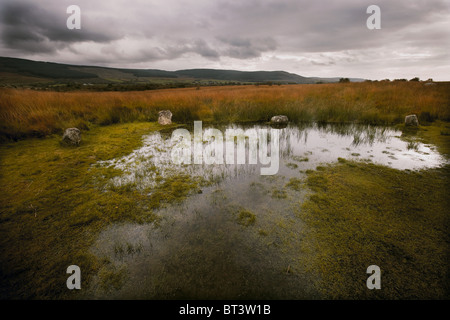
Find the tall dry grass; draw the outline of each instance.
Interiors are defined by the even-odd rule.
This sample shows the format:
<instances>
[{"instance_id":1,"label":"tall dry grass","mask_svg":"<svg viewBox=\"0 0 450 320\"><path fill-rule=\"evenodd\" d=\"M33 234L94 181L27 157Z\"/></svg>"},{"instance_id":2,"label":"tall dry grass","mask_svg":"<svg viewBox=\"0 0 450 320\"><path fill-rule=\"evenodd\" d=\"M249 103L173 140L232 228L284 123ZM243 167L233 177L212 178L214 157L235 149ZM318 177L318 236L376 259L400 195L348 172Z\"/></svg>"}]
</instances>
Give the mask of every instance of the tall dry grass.
<instances>
[{"instance_id":1,"label":"tall dry grass","mask_svg":"<svg viewBox=\"0 0 450 320\"><path fill-rule=\"evenodd\" d=\"M432 86L427 86L419 82L367 82L359 83L310 85L253 86L204 87L199 90L193 88L130 92L55 92L13 89L0 89L0 136L4 139L18 139L30 136L42 136L60 132L65 128L74 126L86 130L92 125L107 125L121 122L144 121L156 121L159 110L168 109L173 112L173 121L183 123L195 120L228 122L239 121L267 121L275 114L285 114L293 121L354 122L377 124L393 124L402 122L406 114L416 113L421 120L432 121L436 119L450 120L450 83L438 83Z\"/></svg>"}]
</instances>

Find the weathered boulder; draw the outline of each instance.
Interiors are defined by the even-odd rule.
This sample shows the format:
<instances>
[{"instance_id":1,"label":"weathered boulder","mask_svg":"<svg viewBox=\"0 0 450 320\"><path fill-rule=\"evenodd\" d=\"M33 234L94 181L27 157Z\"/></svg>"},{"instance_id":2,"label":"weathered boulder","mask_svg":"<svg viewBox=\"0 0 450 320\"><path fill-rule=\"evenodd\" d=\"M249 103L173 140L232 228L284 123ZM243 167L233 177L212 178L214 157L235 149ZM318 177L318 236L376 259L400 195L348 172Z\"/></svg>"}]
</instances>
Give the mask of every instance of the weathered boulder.
<instances>
[{"instance_id":1,"label":"weathered boulder","mask_svg":"<svg viewBox=\"0 0 450 320\"><path fill-rule=\"evenodd\" d=\"M171 119L172 117L172 112L171 114L170 110L161 110L163 111L159 111L158 123L162 125L168 125L172 123Z\"/></svg>"},{"instance_id":2,"label":"weathered boulder","mask_svg":"<svg viewBox=\"0 0 450 320\"><path fill-rule=\"evenodd\" d=\"M63 135L62 142L67 144L70 145L78 146L80 144L81 140L81 131L77 128L69 128L67 129L66 129Z\"/></svg>"},{"instance_id":3,"label":"weathered boulder","mask_svg":"<svg viewBox=\"0 0 450 320\"><path fill-rule=\"evenodd\" d=\"M419 126L419 124L417 116L414 114L412 115L407 115L405 118L405 125L408 126Z\"/></svg>"},{"instance_id":4,"label":"weathered boulder","mask_svg":"<svg viewBox=\"0 0 450 320\"><path fill-rule=\"evenodd\" d=\"M272 117L270 122L273 124L287 124L289 121L287 116L283 115L277 115Z\"/></svg>"}]
</instances>

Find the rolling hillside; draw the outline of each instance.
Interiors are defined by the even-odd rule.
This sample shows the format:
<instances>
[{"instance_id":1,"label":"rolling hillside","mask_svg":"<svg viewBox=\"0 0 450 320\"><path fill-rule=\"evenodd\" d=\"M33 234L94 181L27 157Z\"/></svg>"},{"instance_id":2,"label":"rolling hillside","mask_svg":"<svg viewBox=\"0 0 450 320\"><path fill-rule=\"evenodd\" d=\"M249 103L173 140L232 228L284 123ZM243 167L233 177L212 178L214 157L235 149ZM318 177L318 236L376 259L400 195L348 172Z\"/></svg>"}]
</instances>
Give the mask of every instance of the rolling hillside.
<instances>
[{"instance_id":1,"label":"rolling hillside","mask_svg":"<svg viewBox=\"0 0 450 320\"><path fill-rule=\"evenodd\" d=\"M280 83L303 84L322 82L337 82L340 78L331 78L305 77L295 74L282 71L248 71L205 69L193 69L173 71L169 71L154 69L126 69L91 66L72 65L28 60L6 57L0 57L0 84L15 84L47 82L60 83L91 83L98 84L137 83L151 83L164 81L169 82L196 82L207 81L204 85L216 80L219 84L225 82L252 83L264 83L271 82ZM363 79L350 79L353 81L363 81Z\"/></svg>"}]
</instances>

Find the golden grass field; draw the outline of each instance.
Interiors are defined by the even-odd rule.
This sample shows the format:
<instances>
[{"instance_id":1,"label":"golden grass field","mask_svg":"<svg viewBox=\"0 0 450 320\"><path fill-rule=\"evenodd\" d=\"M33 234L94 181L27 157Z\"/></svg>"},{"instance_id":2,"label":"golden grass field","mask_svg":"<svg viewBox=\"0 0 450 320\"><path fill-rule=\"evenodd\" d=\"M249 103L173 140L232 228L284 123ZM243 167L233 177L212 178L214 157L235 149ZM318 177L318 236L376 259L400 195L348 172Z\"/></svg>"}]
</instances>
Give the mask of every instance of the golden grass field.
<instances>
[{"instance_id":1,"label":"golden grass field","mask_svg":"<svg viewBox=\"0 0 450 320\"><path fill-rule=\"evenodd\" d=\"M196 120L223 122L250 121L268 121L272 115L285 114L293 121L356 122L375 124L395 124L403 122L404 115L416 113L421 121L450 120L450 83L438 83L430 86L420 82L382 82L310 85L257 86L233 86L174 89L128 92L55 92L20 89L0 89L0 136L4 139L19 139L32 136L44 136L54 133L61 133L66 127L78 127L83 130L87 130L93 125L105 125L138 121L155 121L159 110L168 109L172 111L174 122L181 123Z\"/></svg>"}]
</instances>

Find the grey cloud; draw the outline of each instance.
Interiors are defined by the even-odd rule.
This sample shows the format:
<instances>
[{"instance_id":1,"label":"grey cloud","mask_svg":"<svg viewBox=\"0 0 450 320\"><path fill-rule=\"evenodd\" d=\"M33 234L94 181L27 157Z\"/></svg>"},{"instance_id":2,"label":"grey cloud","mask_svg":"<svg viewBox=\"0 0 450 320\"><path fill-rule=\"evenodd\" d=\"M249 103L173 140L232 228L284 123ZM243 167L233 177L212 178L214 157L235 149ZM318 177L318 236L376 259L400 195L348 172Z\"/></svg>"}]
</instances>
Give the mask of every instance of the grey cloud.
<instances>
[{"instance_id":1,"label":"grey cloud","mask_svg":"<svg viewBox=\"0 0 450 320\"><path fill-rule=\"evenodd\" d=\"M210 46L207 42L202 39L191 39L188 41L183 39L171 40L166 39L165 41L160 41L159 46L149 46L141 49L136 52L131 52L107 48L103 48L102 50L105 54L109 54L113 56L115 60L125 61L128 59L134 61L149 61L172 60L177 59L188 53L193 53L212 61L220 59L220 54Z\"/></svg>"},{"instance_id":2,"label":"grey cloud","mask_svg":"<svg viewBox=\"0 0 450 320\"><path fill-rule=\"evenodd\" d=\"M77 42L91 41L96 42L106 42L118 38L110 34L101 33L90 30L89 24L82 20L82 28L79 30L69 30L66 25L66 20L68 16L66 13L66 7L62 5L58 6L59 9L57 13L39 7L33 3L21 2L7 2L0 6L0 23L2 30L0 37L4 44L9 48L33 52L46 52L50 53L56 50Z\"/></svg>"},{"instance_id":3,"label":"grey cloud","mask_svg":"<svg viewBox=\"0 0 450 320\"><path fill-rule=\"evenodd\" d=\"M309 62L313 65L322 66L327 66L334 65L337 63L334 61L320 62L313 60L312 60Z\"/></svg>"},{"instance_id":4,"label":"grey cloud","mask_svg":"<svg viewBox=\"0 0 450 320\"><path fill-rule=\"evenodd\" d=\"M220 57L219 53L208 45L204 40L200 39L194 42L194 46L192 51L202 56L203 57L211 59L217 59Z\"/></svg>"},{"instance_id":5,"label":"grey cloud","mask_svg":"<svg viewBox=\"0 0 450 320\"><path fill-rule=\"evenodd\" d=\"M191 39L191 42L184 41L180 41L177 43L166 46L160 47L153 49L161 53L159 57L161 59L174 59L179 57L187 53L195 53L205 58L214 60L219 58L219 53L208 45L207 42L202 39Z\"/></svg>"},{"instance_id":6,"label":"grey cloud","mask_svg":"<svg viewBox=\"0 0 450 320\"><path fill-rule=\"evenodd\" d=\"M359 72L364 72L362 65L370 69L375 57L382 60L383 67L387 72L409 53L417 52L417 61L432 66L433 56L448 68L448 63L444 64L442 58L448 50L450 34L450 13L448 0L370 0L314 1L306 0L186 1L115 0L110 2L83 0L75 1L82 8L82 30L70 30L66 29L66 8L73 1L65 0L0 0L0 55L15 53L17 57L30 58L37 56L50 61L63 62L68 59L72 64L78 59L81 65L92 60L110 66L127 66L148 64L155 68L162 66L173 69L193 68L205 66L226 68L233 65L249 68L269 68L283 69L283 63L294 61L289 67L296 68L308 67L320 69L357 68ZM381 7L381 30L368 30L366 26L367 15L366 10L371 3ZM297 72L300 70L291 69L286 71Z\"/></svg>"},{"instance_id":7,"label":"grey cloud","mask_svg":"<svg viewBox=\"0 0 450 320\"><path fill-rule=\"evenodd\" d=\"M415 1L400 0L396 1L379 0L375 3L380 6L382 30L373 32L366 27L366 21L369 16L366 12L367 7L375 2L368 0L359 1L352 0L348 1L289 1L278 3L271 1L247 1L239 3L224 3L222 11L229 34L239 34L245 37L256 37L267 34L277 40L278 49L301 52L319 52L326 51L330 52L371 47L380 47L395 39L397 34L406 34L410 33L414 36L413 27L435 22L439 19L439 15L444 13L448 16L448 5L443 0Z\"/></svg>"},{"instance_id":8,"label":"grey cloud","mask_svg":"<svg viewBox=\"0 0 450 320\"><path fill-rule=\"evenodd\" d=\"M275 50L277 47L276 41L272 38L268 37L264 38L252 38L254 39L247 38L227 36L220 36L216 38L227 46L223 51L223 54L230 57L234 58L243 59L260 57L262 53Z\"/></svg>"}]
</instances>

